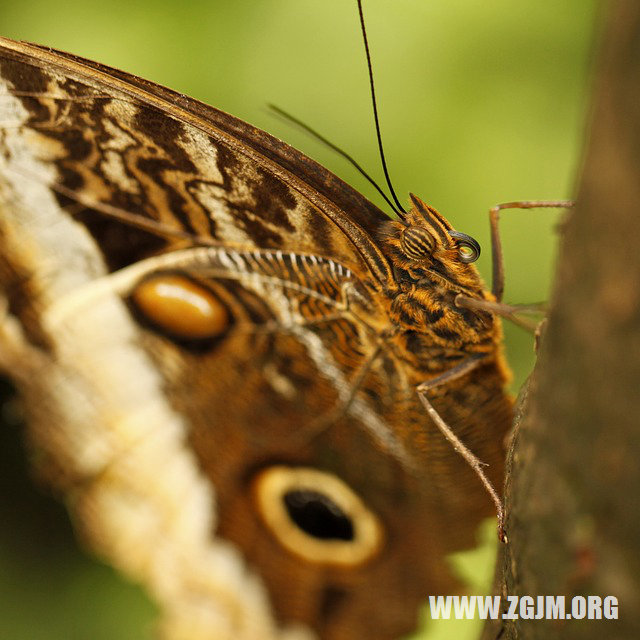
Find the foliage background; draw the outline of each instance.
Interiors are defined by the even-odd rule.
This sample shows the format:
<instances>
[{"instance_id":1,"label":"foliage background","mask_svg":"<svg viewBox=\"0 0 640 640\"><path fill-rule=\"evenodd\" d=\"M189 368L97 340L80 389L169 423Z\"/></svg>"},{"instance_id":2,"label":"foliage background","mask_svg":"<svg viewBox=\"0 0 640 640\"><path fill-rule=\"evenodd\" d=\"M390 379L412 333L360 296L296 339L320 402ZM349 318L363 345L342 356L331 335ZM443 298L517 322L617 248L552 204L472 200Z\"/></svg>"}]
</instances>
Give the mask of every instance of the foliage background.
<instances>
[{"instance_id":1,"label":"foliage background","mask_svg":"<svg viewBox=\"0 0 640 640\"><path fill-rule=\"evenodd\" d=\"M479 267L490 282L488 207L503 200L571 197L579 166L587 111L590 66L598 14L596 0L522 1L498 0L367 0L365 7L387 155L396 190L402 200L410 190L441 210L458 229L475 236L485 249ZM355 0L192 0L188 2L116 0L103 2L36 0L0 1L0 35L51 45L132 72L203 100L267 130L306 152L379 203L371 188L336 155L266 111L270 101L301 118L349 152L376 176L380 176ZM148 636L154 609L136 589L76 550L62 510L29 484L11 402L1 407L7 424L0 430L0 637L16 640L135 639ZM547 211L505 213L502 227L507 273L506 301L534 302L548 297L559 214ZM515 373L514 390L525 377L533 360L531 337L508 325L505 329L508 356ZM456 627L434 622L425 638L474 637L473 626ZM484 564L465 565L480 583L489 581L491 552L484 552Z\"/></svg>"}]
</instances>

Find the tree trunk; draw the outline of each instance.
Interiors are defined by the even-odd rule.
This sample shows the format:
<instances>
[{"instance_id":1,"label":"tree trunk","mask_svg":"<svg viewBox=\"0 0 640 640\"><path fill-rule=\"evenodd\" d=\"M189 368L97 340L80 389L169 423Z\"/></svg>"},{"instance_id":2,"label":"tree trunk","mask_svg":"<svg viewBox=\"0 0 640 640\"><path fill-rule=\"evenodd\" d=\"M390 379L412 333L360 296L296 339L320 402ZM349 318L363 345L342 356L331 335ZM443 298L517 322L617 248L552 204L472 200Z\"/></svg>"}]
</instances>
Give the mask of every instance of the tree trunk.
<instances>
[{"instance_id":1,"label":"tree trunk","mask_svg":"<svg viewBox=\"0 0 640 640\"><path fill-rule=\"evenodd\" d=\"M554 297L538 361L522 403L522 413L512 445L506 491L508 545L502 547L498 570L503 607L506 595L566 595L566 612L571 613L572 596L615 596L619 603L618 620L501 620L485 628L484 639L640 639L640 91L640 3L636 0L614 0L607 5L607 26L600 56L591 127L577 205L565 225Z\"/></svg>"}]
</instances>

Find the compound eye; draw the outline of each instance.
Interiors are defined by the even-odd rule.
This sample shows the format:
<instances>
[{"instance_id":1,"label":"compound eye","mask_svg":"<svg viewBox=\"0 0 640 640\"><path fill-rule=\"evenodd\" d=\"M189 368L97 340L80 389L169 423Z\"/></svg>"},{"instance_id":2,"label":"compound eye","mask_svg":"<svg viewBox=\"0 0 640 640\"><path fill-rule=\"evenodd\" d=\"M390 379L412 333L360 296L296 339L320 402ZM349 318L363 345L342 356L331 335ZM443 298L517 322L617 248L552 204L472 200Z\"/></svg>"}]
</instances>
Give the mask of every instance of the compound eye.
<instances>
[{"instance_id":1,"label":"compound eye","mask_svg":"<svg viewBox=\"0 0 640 640\"><path fill-rule=\"evenodd\" d=\"M413 260L421 260L429 256L433 253L435 246L434 239L427 229L415 226L409 226L403 230L401 237L401 246L402 250L407 257Z\"/></svg>"},{"instance_id":2,"label":"compound eye","mask_svg":"<svg viewBox=\"0 0 640 640\"><path fill-rule=\"evenodd\" d=\"M480 244L474 239L466 234L455 231L450 231L449 233L452 238L456 239L459 260L464 263L471 263L477 261L481 252Z\"/></svg>"}]
</instances>

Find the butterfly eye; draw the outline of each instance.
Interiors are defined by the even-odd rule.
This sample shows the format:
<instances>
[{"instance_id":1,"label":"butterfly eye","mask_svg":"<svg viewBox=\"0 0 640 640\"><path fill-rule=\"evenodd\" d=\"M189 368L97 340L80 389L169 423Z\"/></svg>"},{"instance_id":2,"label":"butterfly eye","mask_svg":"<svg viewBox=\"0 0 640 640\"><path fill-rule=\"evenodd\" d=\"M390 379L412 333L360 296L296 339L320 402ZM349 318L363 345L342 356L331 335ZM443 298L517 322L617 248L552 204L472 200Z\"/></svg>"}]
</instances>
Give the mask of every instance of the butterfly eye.
<instances>
[{"instance_id":1,"label":"butterfly eye","mask_svg":"<svg viewBox=\"0 0 640 640\"><path fill-rule=\"evenodd\" d=\"M211 291L183 276L167 274L161 274L145 280L138 285L132 294L132 299L138 310L151 325L174 337L189 340L198 340L217 337L225 331L229 324L229 315L226 309L218 300Z\"/></svg>"},{"instance_id":2,"label":"butterfly eye","mask_svg":"<svg viewBox=\"0 0 640 640\"><path fill-rule=\"evenodd\" d=\"M457 240L458 257L461 262L466 263L471 263L477 261L481 252L480 244L472 237L460 232L450 231L449 235Z\"/></svg>"},{"instance_id":3,"label":"butterfly eye","mask_svg":"<svg viewBox=\"0 0 640 640\"><path fill-rule=\"evenodd\" d=\"M381 524L378 519L346 484L330 473L309 468L275 466L261 472L253 483L258 510L265 523L281 544L291 552L311 562L347 566L357 565L371 558L381 547L383 537Z\"/></svg>"},{"instance_id":4,"label":"butterfly eye","mask_svg":"<svg viewBox=\"0 0 640 640\"><path fill-rule=\"evenodd\" d=\"M432 254L434 249L434 241L429 231L422 227L413 226L409 226L402 231L401 240L401 249L408 258L416 260L422 259Z\"/></svg>"}]
</instances>

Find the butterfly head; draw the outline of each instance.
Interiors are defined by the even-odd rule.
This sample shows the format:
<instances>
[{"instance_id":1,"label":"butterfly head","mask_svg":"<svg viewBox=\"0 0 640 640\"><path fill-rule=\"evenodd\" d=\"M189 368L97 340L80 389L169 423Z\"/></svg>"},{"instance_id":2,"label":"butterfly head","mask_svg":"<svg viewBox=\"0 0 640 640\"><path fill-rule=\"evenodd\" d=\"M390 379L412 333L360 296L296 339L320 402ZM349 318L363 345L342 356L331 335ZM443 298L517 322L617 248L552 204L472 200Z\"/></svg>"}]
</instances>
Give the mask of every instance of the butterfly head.
<instances>
[{"instance_id":1,"label":"butterfly head","mask_svg":"<svg viewBox=\"0 0 640 640\"><path fill-rule=\"evenodd\" d=\"M405 330L407 336L426 335L428 345L436 344L449 349L464 349L465 344L492 344L498 334L495 319L491 313L460 307L456 301L459 295L480 300L489 299L492 294L487 291L474 264L480 254L480 247L474 239L453 229L450 223L438 212L411 194L412 208L399 220L387 222L381 229L381 238L394 272L396 287L392 293L391 315L396 326ZM399 332L399 339L404 340L405 333ZM410 352L411 347L404 345Z\"/></svg>"},{"instance_id":2,"label":"butterfly head","mask_svg":"<svg viewBox=\"0 0 640 640\"><path fill-rule=\"evenodd\" d=\"M427 205L414 195L410 194L413 206L403 219L406 225L400 236L402 250L409 259L420 260L431 257L468 264L476 261L480 254L480 246L473 238L465 234L453 230L447 220L433 208Z\"/></svg>"},{"instance_id":3,"label":"butterfly head","mask_svg":"<svg viewBox=\"0 0 640 640\"><path fill-rule=\"evenodd\" d=\"M411 193L412 208L398 221L389 223L386 227L384 233L394 263L397 269L406 273L405 279L415 282L420 281L426 272L454 289L471 293L483 288L477 271L471 263L475 262L480 255L480 247L476 240L465 234L454 230L449 222L441 214Z\"/></svg>"}]
</instances>

